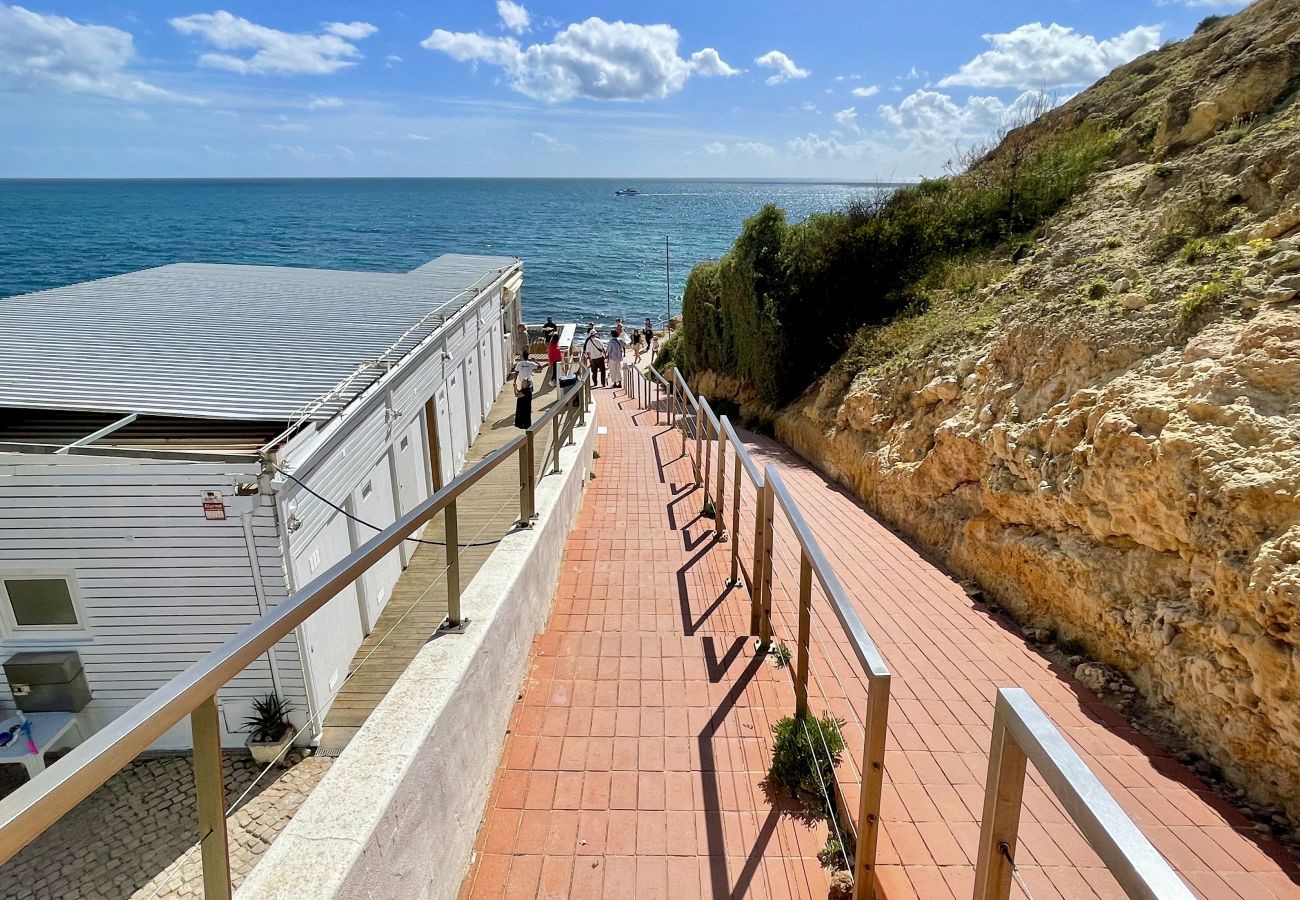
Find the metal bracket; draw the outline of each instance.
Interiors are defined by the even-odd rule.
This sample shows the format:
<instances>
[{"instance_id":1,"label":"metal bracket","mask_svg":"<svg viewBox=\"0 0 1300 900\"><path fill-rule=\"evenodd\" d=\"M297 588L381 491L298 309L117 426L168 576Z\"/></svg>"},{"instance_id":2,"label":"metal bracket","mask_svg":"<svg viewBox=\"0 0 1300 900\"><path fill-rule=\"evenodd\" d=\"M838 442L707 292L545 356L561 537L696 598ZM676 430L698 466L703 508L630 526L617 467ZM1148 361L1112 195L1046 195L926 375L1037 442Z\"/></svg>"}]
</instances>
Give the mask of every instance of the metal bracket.
<instances>
[{"instance_id":1,"label":"metal bracket","mask_svg":"<svg viewBox=\"0 0 1300 900\"><path fill-rule=\"evenodd\" d=\"M462 618L458 623L452 624L449 619L444 619L435 632L435 637L444 634L464 634L471 620L468 618Z\"/></svg>"}]
</instances>

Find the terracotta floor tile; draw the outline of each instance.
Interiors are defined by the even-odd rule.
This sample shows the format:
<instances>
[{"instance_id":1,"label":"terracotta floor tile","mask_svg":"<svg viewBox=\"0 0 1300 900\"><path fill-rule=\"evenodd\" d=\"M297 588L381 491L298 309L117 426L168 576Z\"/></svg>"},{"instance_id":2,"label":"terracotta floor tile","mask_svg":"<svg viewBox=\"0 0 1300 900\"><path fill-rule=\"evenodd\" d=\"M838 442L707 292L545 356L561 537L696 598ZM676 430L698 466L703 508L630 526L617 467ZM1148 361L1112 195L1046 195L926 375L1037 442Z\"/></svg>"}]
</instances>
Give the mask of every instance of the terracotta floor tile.
<instances>
[{"instance_id":1,"label":"terracotta floor tile","mask_svg":"<svg viewBox=\"0 0 1300 900\"><path fill-rule=\"evenodd\" d=\"M761 785L770 757L771 725L793 708L792 672L753 661L747 589L725 589L733 542L747 570L752 562L754 495L748 484L742 496L742 528L725 543L716 543L678 433L654 424L654 415L614 390L597 390L600 456L567 542L550 625L534 642L530 673L514 715L462 897L675 898L823 898L828 876L815 859L828 828L773 813ZM1300 897L1296 863L1206 786L970 600L960 586L869 515L856 501L770 439L744 435L756 466L775 465L893 673L883 813L875 877L883 900L970 896L996 687L1016 684L1028 690L1158 848L1208 898ZM1036 898L1119 898L1118 888L1031 766L1022 809L1021 872ZM848 749L834 777L855 810L868 689L855 658L819 587L815 592L809 705L843 718ZM793 647L799 552L788 523L778 514L773 551L773 621L777 637ZM722 499L730 531L730 493Z\"/></svg>"}]
</instances>

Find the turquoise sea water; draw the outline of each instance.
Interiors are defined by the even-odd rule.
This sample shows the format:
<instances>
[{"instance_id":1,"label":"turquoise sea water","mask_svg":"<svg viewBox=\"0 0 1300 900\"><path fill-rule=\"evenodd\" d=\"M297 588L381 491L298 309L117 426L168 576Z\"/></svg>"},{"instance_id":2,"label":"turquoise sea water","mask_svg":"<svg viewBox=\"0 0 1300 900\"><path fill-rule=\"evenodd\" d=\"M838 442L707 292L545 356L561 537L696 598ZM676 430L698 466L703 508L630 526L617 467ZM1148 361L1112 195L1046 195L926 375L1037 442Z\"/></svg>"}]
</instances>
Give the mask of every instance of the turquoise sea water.
<instances>
[{"instance_id":1,"label":"turquoise sea water","mask_svg":"<svg viewBox=\"0 0 1300 900\"><path fill-rule=\"evenodd\" d=\"M492 179L265 179L247 180L0 181L0 297L181 261L268 264L403 272L447 251L520 256L525 264L525 317L536 322L550 314L561 320L664 317L667 307L663 241L669 240L674 311L691 265L722 255L734 239L743 220L769 201L783 206L792 219L843 206L852 199L882 188L872 185L732 181ZM627 185L643 192L637 197L616 197L613 191Z\"/></svg>"}]
</instances>

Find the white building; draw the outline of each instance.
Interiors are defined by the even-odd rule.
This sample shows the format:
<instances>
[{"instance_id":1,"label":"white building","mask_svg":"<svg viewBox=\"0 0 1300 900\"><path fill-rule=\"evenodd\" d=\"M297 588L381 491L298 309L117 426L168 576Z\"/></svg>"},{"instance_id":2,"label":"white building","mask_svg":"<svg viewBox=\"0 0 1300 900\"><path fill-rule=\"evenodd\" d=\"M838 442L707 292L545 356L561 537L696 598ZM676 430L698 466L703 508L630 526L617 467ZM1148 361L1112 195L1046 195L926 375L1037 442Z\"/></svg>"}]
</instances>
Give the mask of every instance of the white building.
<instances>
[{"instance_id":1,"label":"white building","mask_svg":"<svg viewBox=\"0 0 1300 900\"><path fill-rule=\"evenodd\" d=\"M447 255L405 274L230 265L172 265L0 300L0 660L29 649L77 650L94 699L78 716L83 735L101 727L374 534L329 505L384 527L454 476L511 366L508 336L518 321L522 264L515 258ZM366 574L219 693L226 744L236 747L251 699L275 689L293 704L298 722L314 712L319 722L364 635L373 627L408 556L403 548ZM158 747L188 747L188 724L182 721ZM0 675L0 719L14 703ZM275 468L288 472L331 502L317 499Z\"/></svg>"}]
</instances>

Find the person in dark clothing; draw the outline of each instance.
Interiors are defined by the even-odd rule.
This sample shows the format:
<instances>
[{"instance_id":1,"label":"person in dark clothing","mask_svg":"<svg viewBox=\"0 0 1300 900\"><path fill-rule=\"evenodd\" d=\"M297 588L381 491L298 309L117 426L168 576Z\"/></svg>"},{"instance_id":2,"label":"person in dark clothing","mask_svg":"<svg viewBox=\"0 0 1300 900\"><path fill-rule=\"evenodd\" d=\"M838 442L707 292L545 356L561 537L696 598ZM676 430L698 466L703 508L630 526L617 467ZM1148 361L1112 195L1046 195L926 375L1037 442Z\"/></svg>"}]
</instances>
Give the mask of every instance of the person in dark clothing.
<instances>
[{"instance_id":1,"label":"person in dark clothing","mask_svg":"<svg viewBox=\"0 0 1300 900\"><path fill-rule=\"evenodd\" d=\"M515 368L515 379L514 390L516 398L516 409L514 421L515 428L528 429L532 423L533 376L539 367L536 363L529 360L529 353L525 350Z\"/></svg>"},{"instance_id":2,"label":"person in dark clothing","mask_svg":"<svg viewBox=\"0 0 1300 900\"><path fill-rule=\"evenodd\" d=\"M553 317L548 316L541 330L543 338L549 343L553 335L558 336L559 332L559 328L553 320Z\"/></svg>"}]
</instances>

